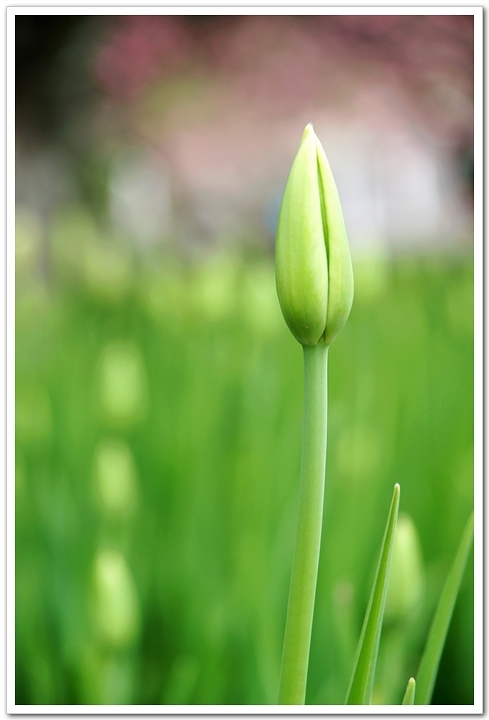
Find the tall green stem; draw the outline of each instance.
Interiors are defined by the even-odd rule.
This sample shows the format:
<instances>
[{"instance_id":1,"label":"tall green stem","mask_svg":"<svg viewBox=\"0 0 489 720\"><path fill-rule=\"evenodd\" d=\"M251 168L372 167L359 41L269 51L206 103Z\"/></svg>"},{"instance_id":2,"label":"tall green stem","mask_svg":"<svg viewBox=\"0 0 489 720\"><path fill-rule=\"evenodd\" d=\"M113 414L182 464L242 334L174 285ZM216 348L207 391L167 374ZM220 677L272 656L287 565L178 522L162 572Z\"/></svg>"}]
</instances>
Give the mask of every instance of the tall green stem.
<instances>
[{"instance_id":1,"label":"tall green stem","mask_svg":"<svg viewBox=\"0 0 489 720\"><path fill-rule=\"evenodd\" d=\"M310 644L321 540L325 476L327 432L327 369L328 347L321 343L315 346L304 346L304 406L303 439L297 535L293 562L284 641L279 697L279 704L305 704L305 697Z\"/></svg>"}]
</instances>

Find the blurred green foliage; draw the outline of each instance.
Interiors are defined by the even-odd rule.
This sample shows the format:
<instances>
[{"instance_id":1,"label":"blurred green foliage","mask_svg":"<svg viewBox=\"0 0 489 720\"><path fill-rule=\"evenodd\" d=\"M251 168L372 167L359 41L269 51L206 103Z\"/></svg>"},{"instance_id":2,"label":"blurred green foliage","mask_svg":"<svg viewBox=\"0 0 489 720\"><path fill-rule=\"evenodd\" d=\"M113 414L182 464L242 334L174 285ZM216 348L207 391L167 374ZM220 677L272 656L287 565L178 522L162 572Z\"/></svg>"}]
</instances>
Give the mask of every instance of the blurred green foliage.
<instances>
[{"instance_id":1,"label":"blurred green foliage","mask_svg":"<svg viewBox=\"0 0 489 720\"><path fill-rule=\"evenodd\" d=\"M273 704L276 699L297 506L302 414L301 350L283 322L276 297L272 259L223 254L189 265L161 255L135 257L129 247L101 234L89 216L78 210L60 216L49 230L49 281L39 271L42 259L41 231L30 216L19 217L17 252L16 379L16 703ZM402 511L373 702L400 705L408 677L415 674L432 613L473 502L473 258L441 256L354 261L356 295L351 318L330 352L329 450L322 549L311 654L307 703L343 704L394 482L400 482ZM456 609L433 701L434 705L473 703L473 575L468 571ZM409 567L413 583L408 592L403 567Z\"/></svg>"}]
</instances>

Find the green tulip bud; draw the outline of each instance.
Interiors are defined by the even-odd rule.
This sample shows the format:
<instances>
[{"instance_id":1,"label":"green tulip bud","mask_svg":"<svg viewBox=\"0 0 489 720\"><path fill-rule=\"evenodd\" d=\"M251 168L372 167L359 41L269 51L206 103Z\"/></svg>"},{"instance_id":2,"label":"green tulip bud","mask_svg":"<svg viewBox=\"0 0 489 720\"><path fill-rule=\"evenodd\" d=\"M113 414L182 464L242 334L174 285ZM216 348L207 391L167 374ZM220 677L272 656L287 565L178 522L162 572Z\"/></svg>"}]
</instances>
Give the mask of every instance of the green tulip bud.
<instances>
[{"instance_id":1,"label":"green tulip bud","mask_svg":"<svg viewBox=\"0 0 489 720\"><path fill-rule=\"evenodd\" d=\"M278 297L285 320L295 338L303 345L330 344L344 325L349 315L353 299L353 274L346 230L339 197L331 170L323 149L310 123L305 129L299 150L293 164L284 193L279 216L276 241L276 277Z\"/></svg>"}]
</instances>

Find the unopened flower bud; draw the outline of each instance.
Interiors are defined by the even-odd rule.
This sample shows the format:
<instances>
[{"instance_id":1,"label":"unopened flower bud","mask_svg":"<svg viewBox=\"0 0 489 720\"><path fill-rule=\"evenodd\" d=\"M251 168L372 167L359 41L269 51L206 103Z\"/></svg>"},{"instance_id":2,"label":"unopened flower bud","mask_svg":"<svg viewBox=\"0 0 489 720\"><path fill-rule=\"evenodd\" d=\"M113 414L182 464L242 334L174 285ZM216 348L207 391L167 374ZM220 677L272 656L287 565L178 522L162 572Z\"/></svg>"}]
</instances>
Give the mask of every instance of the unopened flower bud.
<instances>
[{"instance_id":1,"label":"unopened flower bud","mask_svg":"<svg viewBox=\"0 0 489 720\"><path fill-rule=\"evenodd\" d=\"M278 297L285 320L295 338L303 345L330 344L344 325L349 315L353 299L353 274L346 230L339 197L331 170L323 149L310 123L305 130L286 185L279 216L276 241L276 274Z\"/></svg>"}]
</instances>

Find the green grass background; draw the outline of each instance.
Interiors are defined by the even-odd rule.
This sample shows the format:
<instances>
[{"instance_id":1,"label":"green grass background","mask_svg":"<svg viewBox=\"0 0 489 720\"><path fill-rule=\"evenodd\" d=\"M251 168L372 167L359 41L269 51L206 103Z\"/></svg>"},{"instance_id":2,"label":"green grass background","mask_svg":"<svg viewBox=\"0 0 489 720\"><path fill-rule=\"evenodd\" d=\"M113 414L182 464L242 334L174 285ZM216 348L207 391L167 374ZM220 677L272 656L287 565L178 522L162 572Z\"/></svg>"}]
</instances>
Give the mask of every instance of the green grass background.
<instances>
[{"instance_id":1,"label":"green grass background","mask_svg":"<svg viewBox=\"0 0 489 720\"><path fill-rule=\"evenodd\" d=\"M164 256L134 257L126 246L94 235L87 219L76 215L60 218L50 230L47 279L41 279L33 253L18 254L16 315L16 703L273 704L276 700L298 496L302 411L302 355L281 317L276 297L272 259L225 252L189 265ZM328 459L323 536L306 702L314 704L343 704L394 484L401 485L401 510L410 529L407 556L412 578L406 585L398 571L382 635L374 702L400 705L408 677L415 674L430 618L473 502L473 268L471 255L354 259L356 294L350 319L330 351ZM473 704L473 562L471 556L447 641L433 700L434 704Z\"/></svg>"}]
</instances>

